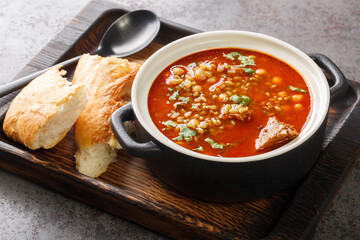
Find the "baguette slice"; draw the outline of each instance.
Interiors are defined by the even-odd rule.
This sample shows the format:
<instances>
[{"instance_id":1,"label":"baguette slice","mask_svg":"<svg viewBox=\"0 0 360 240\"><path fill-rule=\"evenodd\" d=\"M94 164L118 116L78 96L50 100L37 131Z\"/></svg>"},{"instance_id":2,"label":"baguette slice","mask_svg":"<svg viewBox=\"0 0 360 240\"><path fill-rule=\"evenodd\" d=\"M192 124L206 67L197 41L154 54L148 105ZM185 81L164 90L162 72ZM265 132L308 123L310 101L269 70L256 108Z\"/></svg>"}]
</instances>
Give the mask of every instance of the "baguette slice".
<instances>
[{"instance_id":1,"label":"baguette slice","mask_svg":"<svg viewBox=\"0 0 360 240\"><path fill-rule=\"evenodd\" d=\"M138 72L140 65L136 63L132 63L127 60L114 57L103 57L85 54L80 59L76 68L73 83L85 83L89 85L89 101L84 111L77 120L74 126L74 133L77 146L77 152L75 153L76 165L78 171L91 177L97 177L104 172L110 164L116 161L117 149L121 148L111 130L110 123L110 117L113 112L130 101L130 97L131 87L136 74Z\"/></svg>"},{"instance_id":2,"label":"baguette slice","mask_svg":"<svg viewBox=\"0 0 360 240\"><path fill-rule=\"evenodd\" d=\"M53 147L64 138L73 125L77 118L84 109L87 102L87 85L82 83L73 85L61 76L67 74L65 70L59 70L61 66L56 66L32 81L18 94L12 102L6 114L3 126L3 131L7 136L33 150L40 148L48 149Z\"/></svg>"}]
</instances>

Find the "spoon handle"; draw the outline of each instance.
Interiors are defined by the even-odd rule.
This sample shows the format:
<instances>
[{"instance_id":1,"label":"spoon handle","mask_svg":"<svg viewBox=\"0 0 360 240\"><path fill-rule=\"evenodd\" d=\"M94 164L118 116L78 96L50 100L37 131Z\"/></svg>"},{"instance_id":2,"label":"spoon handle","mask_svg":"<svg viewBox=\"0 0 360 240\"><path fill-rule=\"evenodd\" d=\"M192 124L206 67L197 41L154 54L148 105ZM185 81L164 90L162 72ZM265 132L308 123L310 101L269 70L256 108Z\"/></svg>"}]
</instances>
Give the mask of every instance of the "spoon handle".
<instances>
[{"instance_id":1,"label":"spoon handle","mask_svg":"<svg viewBox=\"0 0 360 240\"><path fill-rule=\"evenodd\" d=\"M29 75L13 81L0 86L0 97L2 97L8 94L25 86L26 85L35 78L39 76L47 71L54 66L47 68L36 72ZM55 65L57 65L67 66L77 61L78 61L81 56L76 56L76 57L69 59Z\"/></svg>"}]
</instances>

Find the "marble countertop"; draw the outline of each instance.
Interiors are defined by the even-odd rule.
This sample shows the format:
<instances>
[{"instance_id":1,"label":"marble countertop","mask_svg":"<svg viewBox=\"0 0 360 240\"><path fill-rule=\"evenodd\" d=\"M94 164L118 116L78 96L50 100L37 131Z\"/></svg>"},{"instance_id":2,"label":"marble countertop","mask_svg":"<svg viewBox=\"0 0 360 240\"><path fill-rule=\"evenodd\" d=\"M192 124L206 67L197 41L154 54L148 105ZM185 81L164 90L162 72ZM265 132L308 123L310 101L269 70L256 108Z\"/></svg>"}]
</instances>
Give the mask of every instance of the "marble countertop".
<instances>
[{"instance_id":1,"label":"marble countertop","mask_svg":"<svg viewBox=\"0 0 360 240\"><path fill-rule=\"evenodd\" d=\"M356 0L308 0L300 1L296 0L250 1L215 0L207 1L177 0L172 1L162 0L123 0L118 2L129 9L150 9L162 17L201 30L233 29L254 31L270 35L283 40L306 52L319 52L331 58L342 70L348 79L359 81L360 67L360 2ZM0 239L165 239L167 238L142 227L69 198L0 169ZM35 1L25 0L1 0L0 5L0 71L1 75L0 84L10 81L38 51L44 47L90 0ZM322 218L316 230L315 239L360 239L360 165L358 162L347 180Z\"/></svg>"}]
</instances>

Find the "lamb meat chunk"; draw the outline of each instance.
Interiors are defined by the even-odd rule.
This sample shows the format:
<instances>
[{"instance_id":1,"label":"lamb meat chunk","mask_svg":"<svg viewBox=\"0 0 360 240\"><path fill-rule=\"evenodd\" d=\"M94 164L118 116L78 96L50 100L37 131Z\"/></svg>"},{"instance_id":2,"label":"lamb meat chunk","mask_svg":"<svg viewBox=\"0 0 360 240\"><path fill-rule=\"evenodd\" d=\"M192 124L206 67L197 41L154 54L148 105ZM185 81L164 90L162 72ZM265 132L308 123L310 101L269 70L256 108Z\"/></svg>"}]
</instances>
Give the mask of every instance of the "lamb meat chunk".
<instances>
[{"instance_id":1,"label":"lamb meat chunk","mask_svg":"<svg viewBox=\"0 0 360 240\"><path fill-rule=\"evenodd\" d=\"M266 126L262 129L257 139L256 140L255 146L256 150L259 150L273 146L280 143L288 141L298 136L299 134L293 126L282 122L278 121L276 117L271 117L268 121Z\"/></svg>"}]
</instances>

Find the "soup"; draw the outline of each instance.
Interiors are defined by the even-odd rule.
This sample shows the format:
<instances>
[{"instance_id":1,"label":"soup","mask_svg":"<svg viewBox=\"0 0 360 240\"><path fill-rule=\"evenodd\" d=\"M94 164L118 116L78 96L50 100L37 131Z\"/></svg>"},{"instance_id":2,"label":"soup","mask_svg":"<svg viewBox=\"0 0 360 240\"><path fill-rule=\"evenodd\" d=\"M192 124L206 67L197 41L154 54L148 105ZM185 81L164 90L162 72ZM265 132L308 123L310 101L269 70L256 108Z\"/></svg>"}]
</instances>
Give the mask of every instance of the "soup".
<instances>
[{"instance_id":1,"label":"soup","mask_svg":"<svg viewBox=\"0 0 360 240\"><path fill-rule=\"evenodd\" d=\"M257 155L274 149L294 138L300 133L309 116L311 108L311 97L307 84L299 73L289 65L271 56L259 52L243 49L223 48L225 49L214 49L192 54L176 61L163 70L154 81L150 89L148 97L148 106L150 115L157 128L168 138L187 149L208 155L226 157L241 157Z\"/></svg>"}]
</instances>

